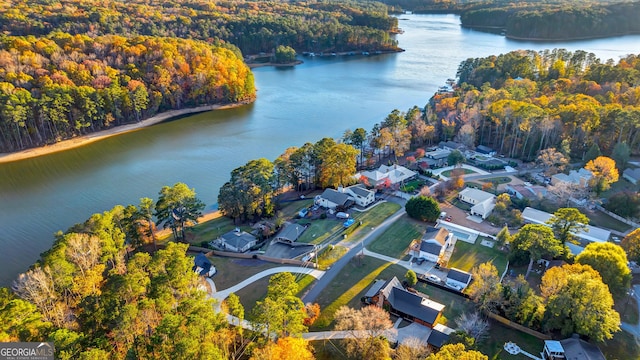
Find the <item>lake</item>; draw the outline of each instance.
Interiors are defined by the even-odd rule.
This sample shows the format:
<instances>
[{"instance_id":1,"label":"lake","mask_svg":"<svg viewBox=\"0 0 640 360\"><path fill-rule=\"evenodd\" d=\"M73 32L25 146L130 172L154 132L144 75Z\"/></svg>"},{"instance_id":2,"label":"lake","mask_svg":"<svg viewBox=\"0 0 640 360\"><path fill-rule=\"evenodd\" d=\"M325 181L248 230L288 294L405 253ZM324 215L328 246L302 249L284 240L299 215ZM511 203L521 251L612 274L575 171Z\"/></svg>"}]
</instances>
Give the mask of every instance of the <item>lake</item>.
<instances>
[{"instance_id":1,"label":"lake","mask_svg":"<svg viewBox=\"0 0 640 360\"><path fill-rule=\"evenodd\" d=\"M508 40L502 36L460 28L458 15L401 15L399 25L406 32L396 37L405 52L393 54L318 58L303 58L305 63L294 68L258 68L254 70L259 95L255 103L241 108L202 113L93 143L80 148L17 162L0 165L0 285L9 285L18 273L25 271L52 244L54 233L89 218L91 214L107 210L118 204L138 204L140 197L155 197L162 186L183 182L194 188L209 210L214 209L219 188L229 179L231 171L252 159L263 157L273 160L288 147L316 141L324 137L341 137L345 130L360 127L369 130L395 108L405 111L414 105L422 107L445 80L454 77L459 63L469 57L481 57L521 49L565 48L572 51L579 49L594 53L602 59L617 59L629 53L639 52L640 35L572 42L537 43Z\"/></svg>"}]
</instances>

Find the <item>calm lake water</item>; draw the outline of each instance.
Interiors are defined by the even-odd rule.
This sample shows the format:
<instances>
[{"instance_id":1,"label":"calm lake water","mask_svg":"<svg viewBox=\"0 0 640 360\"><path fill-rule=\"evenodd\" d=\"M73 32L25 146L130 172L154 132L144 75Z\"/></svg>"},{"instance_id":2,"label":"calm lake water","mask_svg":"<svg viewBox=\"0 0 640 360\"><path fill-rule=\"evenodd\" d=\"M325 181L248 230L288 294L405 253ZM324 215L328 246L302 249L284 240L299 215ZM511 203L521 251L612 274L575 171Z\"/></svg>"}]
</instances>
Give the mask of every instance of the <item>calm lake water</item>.
<instances>
[{"instance_id":1,"label":"calm lake water","mask_svg":"<svg viewBox=\"0 0 640 360\"><path fill-rule=\"evenodd\" d=\"M141 197L155 197L162 186L183 182L194 188L209 210L214 209L219 187L230 178L230 171L252 159L263 157L273 160L288 147L316 141L323 137L340 137L346 129L361 127L369 130L395 108L405 111L414 105L422 107L447 78L454 77L459 63L469 57L481 57L521 49L565 48L572 51L580 49L594 53L602 59L617 59L629 53L640 53L640 36L570 42L539 43L512 41L497 35L462 29L456 15L402 15L400 25L406 32L397 36L404 53L364 57L304 58L305 64L289 69L262 68L254 69L259 96L255 103L242 108L204 113L169 122L67 151L0 166L0 285L7 285L51 246L55 232L87 219L91 214L107 210L118 204L137 204Z\"/></svg>"}]
</instances>

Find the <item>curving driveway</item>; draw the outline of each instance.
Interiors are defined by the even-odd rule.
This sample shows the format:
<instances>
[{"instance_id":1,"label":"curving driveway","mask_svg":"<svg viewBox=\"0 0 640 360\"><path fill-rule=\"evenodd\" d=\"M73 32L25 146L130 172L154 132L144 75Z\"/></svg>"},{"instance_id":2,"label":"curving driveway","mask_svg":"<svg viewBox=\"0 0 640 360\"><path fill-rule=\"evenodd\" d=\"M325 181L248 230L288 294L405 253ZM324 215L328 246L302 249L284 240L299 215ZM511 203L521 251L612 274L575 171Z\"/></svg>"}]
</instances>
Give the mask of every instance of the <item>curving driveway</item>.
<instances>
[{"instance_id":1,"label":"curving driveway","mask_svg":"<svg viewBox=\"0 0 640 360\"><path fill-rule=\"evenodd\" d=\"M236 285L224 290L217 291L214 282L208 279L212 289L210 296L220 302L228 297L229 293L235 292L264 277L274 274L284 272L299 273L313 276L314 278L318 279L322 278L326 271L317 270L312 268L288 266L278 267L265 270L248 278Z\"/></svg>"}]
</instances>

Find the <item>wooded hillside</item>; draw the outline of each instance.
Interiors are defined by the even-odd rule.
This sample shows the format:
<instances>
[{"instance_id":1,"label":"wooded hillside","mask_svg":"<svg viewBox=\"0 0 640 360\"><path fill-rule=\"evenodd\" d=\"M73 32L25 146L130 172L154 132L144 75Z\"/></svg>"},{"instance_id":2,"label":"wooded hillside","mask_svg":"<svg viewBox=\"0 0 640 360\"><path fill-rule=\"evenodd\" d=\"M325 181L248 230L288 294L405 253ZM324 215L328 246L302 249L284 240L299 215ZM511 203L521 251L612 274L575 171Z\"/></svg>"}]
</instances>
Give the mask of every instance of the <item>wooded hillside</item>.
<instances>
[{"instance_id":1,"label":"wooded hillside","mask_svg":"<svg viewBox=\"0 0 640 360\"><path fill-rule=\"evenodd\" d=\"M0 152L8 152L46 144L147 118L161 111L208 104L222 104L250 99L255 96L253 75L236 52L225 46L214 46L201 41L183 39L140 36L129 38L114 35L91 38L85 35L71 35L67 33L56 32L46 37L26 37L0 36Z\"/></svg>"}]
</instances>

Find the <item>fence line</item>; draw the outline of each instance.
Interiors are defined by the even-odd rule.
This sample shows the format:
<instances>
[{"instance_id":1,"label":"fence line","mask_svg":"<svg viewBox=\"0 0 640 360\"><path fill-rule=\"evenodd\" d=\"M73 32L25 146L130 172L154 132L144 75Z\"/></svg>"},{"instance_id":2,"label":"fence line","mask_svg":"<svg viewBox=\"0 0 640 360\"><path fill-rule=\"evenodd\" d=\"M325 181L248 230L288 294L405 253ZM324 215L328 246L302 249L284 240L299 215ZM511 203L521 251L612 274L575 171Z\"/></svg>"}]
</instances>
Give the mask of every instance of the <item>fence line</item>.
<instances>
[{"instance_id":1,"label":"fence line","mask_svg":"<svg viewBox=\"0 0 640 360\"><path fill-rule=\"evenodd\" d=\"M520 324L516 323L501 316L490 312L484 312L488 317L494 320L499 322L504 325L520 331L526 333L535 337L542 340L550 340L551 336L544 334L526 327Z\"/></svg>"},{"instance_id":2,"label":"fence line","mask_svg":"<svg viewBox=\"0 0 640 360\"><path fill-rule=\"evenodd\" d=\"M640 224L637 223L631 220L629 220L621 216L607 210L601 206L596 204L596 208L601 211L617 220L632 226L636 228L640 228Z\"/></svg>"}]
</instances>

